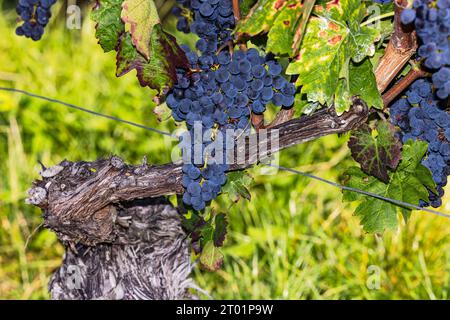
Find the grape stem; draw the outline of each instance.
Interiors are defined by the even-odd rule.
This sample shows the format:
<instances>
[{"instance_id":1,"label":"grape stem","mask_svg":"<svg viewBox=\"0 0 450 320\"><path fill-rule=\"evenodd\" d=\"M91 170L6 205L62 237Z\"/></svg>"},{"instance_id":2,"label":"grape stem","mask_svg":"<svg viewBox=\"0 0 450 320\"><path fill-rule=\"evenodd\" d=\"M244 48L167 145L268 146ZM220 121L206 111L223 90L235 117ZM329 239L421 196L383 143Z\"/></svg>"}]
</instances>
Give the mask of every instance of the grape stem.
<instances>
[{"instance_id":1,"label":"grape stem","mask_svg":"<svg viewBox=\"0 0 450 320\"><path fill-rule=\"evenodd\" d=\"M395 15L395 12L390 12L383 14L372 18L360 24L361 27L368 25L373 22L381 20L386 18L391 17Z\"/></svg>"},{"instance_id":2,"label":"grape stem","mask_svg":"<svg viewBox=\"0 0 450 320\"><path fill-rule=\"evenodd\" d=\"M218 48L217 53L218 54L224 49L227 47L228 47L230 54L232 54L234 50L233 51L234 46L234 42L231 40L229 41L228 41L224 43Z\"/></svg>"},{"instance_id":3,"label":"grape stem","mask_svg":"<svg viewBox=\"0 0 450 320\"><path fill-rule=\"evenodd\" d=\"M236 23L241 19L239 4L239 0L233 0L232 3L233 11Z\"/></svg>"},{"instance_id":4,"label":"grape stem","mask_svg":"<svg viewBox=\"0 0 450 320\"><path fill-rule=\"evenodd\" d=\"M407 88L415 81L420 78L427 77L428 73L421 69L417 68L412 68L409 73L385 93L384 93L382 97L384 104L385 110L394 99L395 99Z\"/></svg>"},{"instance_id":5,"label":"grape stem","mask_svg":"<svg viewBox=\"0 0 450 320\"><path fill-rule=\"evenodd\" d=\"M416 51L417 49L417 38L413 26L403 26L400 20L400 15L403 10L403 8L407 6L408 0L395 0L394 31L390 39L384 54L379 63L375 71L376 80L378 89L381 93L385 91L398 74L409 61Z\"/></svg>"}]
</instances>

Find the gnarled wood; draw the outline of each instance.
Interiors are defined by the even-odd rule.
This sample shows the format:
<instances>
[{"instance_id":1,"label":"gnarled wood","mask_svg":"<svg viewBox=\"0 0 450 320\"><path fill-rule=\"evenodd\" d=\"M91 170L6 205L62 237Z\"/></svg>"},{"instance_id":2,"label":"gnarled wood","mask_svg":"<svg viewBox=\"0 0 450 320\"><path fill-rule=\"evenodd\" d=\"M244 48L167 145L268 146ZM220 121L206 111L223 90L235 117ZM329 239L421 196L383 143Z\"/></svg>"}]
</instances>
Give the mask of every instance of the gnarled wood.
<instances>
[{"instance_id":1,"label":"gnarled wood","mask_svg":"<svg viewBox=\"0 0 450 320\"><path fill-rule=\"evenodd\" d=\"M54 274L49 284L49 290L53 299L63 300L98 299L130 300L143 299L147 300L162 299L182 299L193 298L187 289L196 287L189 275L191 270L189 249L185 234L181 227L180 218L176 210L163 198L155 198L112 206L110 210L104 210L111 214L112 223L104 221L110 233L108 239L95 246L88 246L81 244L67 243L67 250L62 264ZM69 230L73 221L65 221L64 233ZM90 227L94 228L99 224L95 224ZM93 221L86 221L87 225Z\"/></svg>"},{"instance_id":2,"label":"gnarled wood","mask_svg":"<svg viewBox=\"0 0 450 320\"><path fill-rule=\"evenodd\" d=\"M181 164L169 164L157 166L150 166L145 162L137 166L127 165L119 158L114 156L108 159L102 159L92 162L76 162L64 161L55 167L42 171L42 180L35 181L33 187L29 192L28 202L43 209L45 226L55 231L61 240L93 246L102 243L113 241L116 236L114 227L117 216L116 205L122 202L182 193L183 189L181 184L182 176ZM257 163L274 153L297 144L316 139L326 135L346 132L356 128L367 120L368 112L367 106L361 101L356 99L351 110L340 116L335 115L333 108L320 110L312 115L286 122L267 131L267 135L259 136L254 140L250 137L242 144L238 144L235 154L245 154L244 161L230 164L230 170L239 170ZM271 137L276 134L279 138L278 144L272 146ZM257 141L254 145L251 141Z\"/></svg>"}]
</instances>

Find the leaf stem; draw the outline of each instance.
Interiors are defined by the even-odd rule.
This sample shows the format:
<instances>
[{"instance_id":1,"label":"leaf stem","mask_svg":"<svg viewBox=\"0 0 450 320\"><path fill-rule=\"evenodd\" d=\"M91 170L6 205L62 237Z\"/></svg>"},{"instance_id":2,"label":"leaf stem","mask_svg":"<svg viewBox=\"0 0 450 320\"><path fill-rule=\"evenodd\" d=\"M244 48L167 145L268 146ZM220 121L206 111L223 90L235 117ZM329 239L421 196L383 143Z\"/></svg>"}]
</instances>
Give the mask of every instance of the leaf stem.
<instances>
[{"instance_id":1,"label":"leaf stem","mask_svg":"<svg viewBox=\"0 0 450 320\"><path fill-rule=\"evenodd\" d=\"M365 26L373 22L381 20L389 17L393 17L395 14L395 12L389 12L384 14L383 14L372 18L360 24L361 28L363 26Z\"/></svg>"}]
</instances>

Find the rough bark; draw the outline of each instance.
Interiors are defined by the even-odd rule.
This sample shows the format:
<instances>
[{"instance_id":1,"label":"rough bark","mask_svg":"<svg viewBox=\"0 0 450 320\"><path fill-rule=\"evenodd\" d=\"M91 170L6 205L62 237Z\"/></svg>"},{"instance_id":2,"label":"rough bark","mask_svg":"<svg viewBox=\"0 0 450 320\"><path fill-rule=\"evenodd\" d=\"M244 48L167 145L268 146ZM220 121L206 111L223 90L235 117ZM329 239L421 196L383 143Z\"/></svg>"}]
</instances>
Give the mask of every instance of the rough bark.
<instances>
[{"instance_id":1,"label":"rough bark","mask_svg":"<svg viewBox=\"0 0 450 320\"><path fill-rule=\"evenodd\" d=\"M122 299L127 300L134 299L179 299L194 298L187 289L196 287L189 277L191 268L188 244L185 234L182 230L178 213L164 198L156 198L110 206L104 211L109 213L112 224L106 227L110 232L107 241L100 235L101 242L94 246L90 246L70 241L63 241L67 248L62 264L54 274L49 284L49 290L53 299L63 300L98 299ZM67 239L68 235L57 232L60 237ZM95 229L99 225L95 223L90 228ZM93 222L87 220L86 225ZM70 223L64 230L68 230Z\"/></svg>"}]
</instances>

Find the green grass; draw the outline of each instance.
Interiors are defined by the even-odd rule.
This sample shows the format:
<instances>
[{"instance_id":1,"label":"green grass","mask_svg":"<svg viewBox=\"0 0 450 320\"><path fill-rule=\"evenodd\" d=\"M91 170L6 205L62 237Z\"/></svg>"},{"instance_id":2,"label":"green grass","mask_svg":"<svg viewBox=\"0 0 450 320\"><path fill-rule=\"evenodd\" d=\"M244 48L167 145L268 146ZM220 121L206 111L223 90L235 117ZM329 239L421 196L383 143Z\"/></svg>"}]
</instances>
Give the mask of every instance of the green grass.
<instances>
[{"instance_id":1,"label":"green grass","mask_svg":"<svg viewBox=\"0 0 450 320\"><path fill-rule=\"evenodd\" d=\"M450 290L450 221L425 213L414 213L408 223L395 232L387 232L382 235L365 234L349 206L342 204L340 190L316 181L284 172L273 175L261 175L258 167L249 171L255 180L251 189L252 201L242 201L234 205L222 196L213 205L216 210L226 211L230 222L229 235L224 249L225 259L223 269L213 274L196 268L194 279L216 299L241 298L264 299L449 299ZM66 158L72 160L91 160L116 153L132 163L138 163L145 154L151 163L159 164L169 161L174 144L156 134L20 95L0 92L0 299L44 299L49 297L46 288L49 277L60 262L64 251L54 234L39 227L42 221L39 210L24 204L27 190L34 179L38 178L39 160L49 166ZM119 79L114 76L114 54L104 54L93 36L93 25L86 19L81 30L66 30L62 21L54 22L42 41L34 42L14 35L14 12L5 10L0 13L0 85L18 88L60 99L101 112L165 130L174 129L173 121L158 123L153 113L152 93L147 89L140 88L133 73ZM352 163L345 145L347 137L331 136L281 152L280 161L282 165L298 168L337 182L342 169ZM379 289L369 289L366 282L372 280L369 265L379 269L381 282ZM447 194L442 210L449 211L450 205Z\"/></svg>"}]
</instances>

